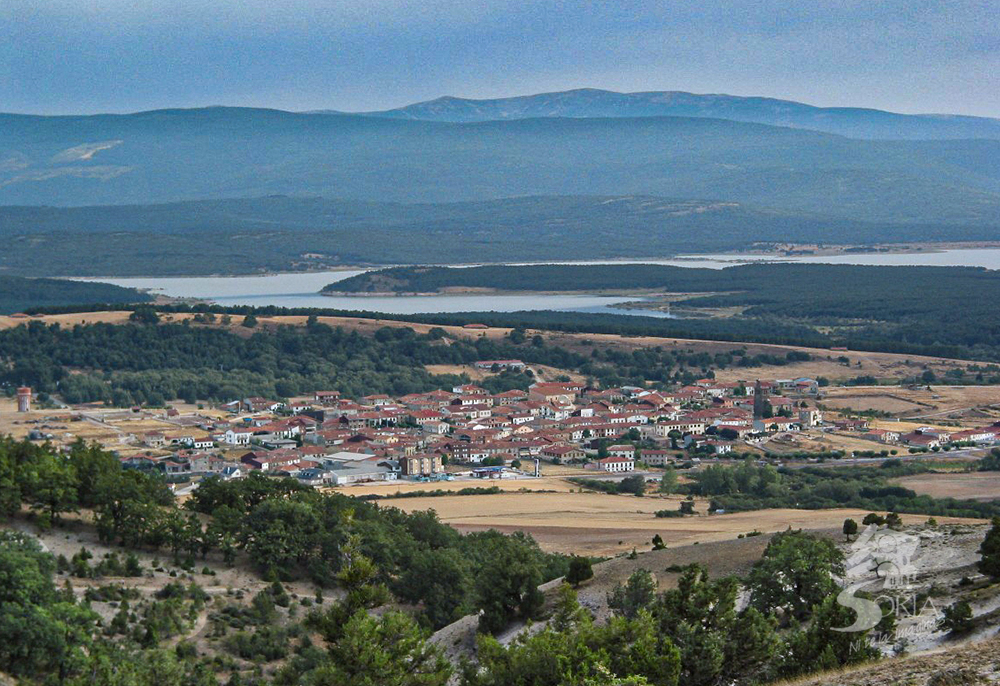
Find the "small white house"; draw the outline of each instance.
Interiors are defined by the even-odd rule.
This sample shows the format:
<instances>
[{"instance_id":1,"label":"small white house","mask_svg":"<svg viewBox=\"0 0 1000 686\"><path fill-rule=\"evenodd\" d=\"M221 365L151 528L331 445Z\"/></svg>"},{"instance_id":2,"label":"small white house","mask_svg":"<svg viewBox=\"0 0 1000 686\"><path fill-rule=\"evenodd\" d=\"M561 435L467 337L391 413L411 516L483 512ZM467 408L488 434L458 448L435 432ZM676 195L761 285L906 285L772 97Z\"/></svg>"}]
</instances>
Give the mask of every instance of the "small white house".
<instances>
[{"instance_id":1,"label":"small white house","mask_svg":"<svg viewBox=\"0 0 1000 686\"><path fill-rule=\"evenodd\" d=\"M627 472L634 471L635 462L633 458L615 457L608 457L598 460L597 464L602 471L611 472Z\"/></svg>"},{"instance_id":2,"label":"small white house","mask_svg":"<svg viewBox=\"0 0 1000 686\"><path fill-rule=\"evenodd\" d=\"M231 445L247 445L250 443L252 435L252 431L245 429L228 429L224 435L224 442Z\"/></svg>"}]
</instances>

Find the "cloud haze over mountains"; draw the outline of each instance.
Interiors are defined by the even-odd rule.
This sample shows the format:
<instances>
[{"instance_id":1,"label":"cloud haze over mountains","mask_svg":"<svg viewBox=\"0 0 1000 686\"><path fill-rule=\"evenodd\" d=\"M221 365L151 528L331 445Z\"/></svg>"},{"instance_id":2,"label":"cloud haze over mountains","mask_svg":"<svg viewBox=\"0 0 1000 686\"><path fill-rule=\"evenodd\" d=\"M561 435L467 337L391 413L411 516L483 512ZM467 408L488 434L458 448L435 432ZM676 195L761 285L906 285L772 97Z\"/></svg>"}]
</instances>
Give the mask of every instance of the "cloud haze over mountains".
<instances>
[{"instance_id":1,"label":"cloud haze over mountains","mask_svg":"<svg viewBox=\"0 0 1000 686\"><path fill-rule=\"evenodd\" d=\"M865 106L905 112L948 112L986 116L1000 116L1000 42L996 33L996 3L983 0L807 3L778 0L755 2L585 2L578 0L479 1L439 0L411 3L396 0L301 0L292 5L261 0L6 0L0 4L0 25L11 28L0 42L0 102L4 111L43 113L125 112L162 107L216 104L265 106L286 109L380 110L447 95L483 98L588 86L624 91L671 89L788 98L822 106Z\"/></svg>"}]
</instances>

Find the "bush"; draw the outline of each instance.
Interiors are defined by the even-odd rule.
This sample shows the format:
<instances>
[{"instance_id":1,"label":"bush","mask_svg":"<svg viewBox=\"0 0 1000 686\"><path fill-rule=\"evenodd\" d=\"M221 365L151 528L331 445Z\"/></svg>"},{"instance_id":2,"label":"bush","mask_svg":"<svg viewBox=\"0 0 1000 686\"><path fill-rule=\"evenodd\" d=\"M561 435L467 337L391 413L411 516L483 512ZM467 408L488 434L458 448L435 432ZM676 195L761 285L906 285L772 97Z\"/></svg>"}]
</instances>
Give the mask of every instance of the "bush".
<instances>
[{"instance_id":1,"label":"bush","mask_svg":"<svg viewBox=\"0 0 1000 686\"><path fill-rule=\"evenodd\" d=\"M593 577L592 563L588 557L573 556L569 563L569 570L566 576L566 581L574 586L579 586L579 584Z\"/></svg>"},{"instance_id":2,"label":"bush","mask_svg":"<svg viewBox=\"0 0 1000 686\"><path fill-rule=\"evenodd\" d=\"M943 616L938 625L939 630L947 630L951 634L955 635L970 632L974 625L972 620L973 616L971 605L965 600L961 600L943 610Z\"/></svg>"},{"instance_id":3,"label":"bush","mask_svg":"<svg viewBox=\"0 0 1000 686\"><path fill-rule=\"evenodd\" d=\"M287 631L283 628L267 625L257 629L252 633L244 631L239 631L226 639L226 647L233 653L244 659L263 662L269 662L287 657L289 639Z\"/></svg>"},{"instance_id":4,"label":"bush","mask_svg":"<svg viewBox=\"0 0 1000 686\"><path fill-rule=\"evenodd\" d=\"M962 667L950 668L934 673L927 682L928 686L975 686L984 682L974 671Z\"/></svg>"}]
</instances>

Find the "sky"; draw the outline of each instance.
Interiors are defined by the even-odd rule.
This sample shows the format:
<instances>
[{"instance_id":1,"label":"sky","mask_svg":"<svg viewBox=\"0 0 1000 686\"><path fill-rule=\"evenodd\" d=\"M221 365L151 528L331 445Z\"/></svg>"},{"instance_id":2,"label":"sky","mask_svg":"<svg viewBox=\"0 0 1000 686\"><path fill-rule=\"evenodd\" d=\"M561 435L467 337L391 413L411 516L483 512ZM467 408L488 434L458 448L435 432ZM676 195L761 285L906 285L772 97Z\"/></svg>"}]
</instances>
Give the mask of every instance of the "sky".
<instances>
[{"instance_id":1,"label":"sky","mask_svg":"<svg viewBox=\"0 0 1000 686\"><path fill-rule=\"evenodd\" d=\"M621 91L669 90L785 98L822 106L863 106L910 113L950 113L1000 117L1000 0L658 0L95 0L0 0L0 111L45 114L113 112L214 105L255 106L295 110L330 109L357 111L385 109L446 95L488 98L589 87Z\"/></svg>"}]
</instances>

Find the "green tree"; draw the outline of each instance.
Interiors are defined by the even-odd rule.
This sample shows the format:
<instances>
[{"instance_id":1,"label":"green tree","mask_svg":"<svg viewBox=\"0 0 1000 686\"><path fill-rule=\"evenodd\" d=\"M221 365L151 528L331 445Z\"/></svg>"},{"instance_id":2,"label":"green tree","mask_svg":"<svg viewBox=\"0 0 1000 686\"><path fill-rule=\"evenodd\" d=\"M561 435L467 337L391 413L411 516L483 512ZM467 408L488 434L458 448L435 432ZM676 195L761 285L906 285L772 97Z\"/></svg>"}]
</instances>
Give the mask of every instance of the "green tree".
<instances>
[{"instance_id":1,"label":"green tree","mask_svg":"<svg viewBox=\"0 0 1000 686\"><path fill-rule=\"evenodd\" d=\"M663 686L677 686L680 669L679 650L661 637L651 616L645 611L633 620L613 616L604 626L595 626L588 613L580 607L574 591L565 583L559 591L554 617L547 627L537 632L523 632L505 647L490 636L480 636L477 642L478 667L468 663L463 670L462 686L564 686L580 684L655 684Z\"/></svg>"},{"instance_id":2,"label":"green tree","mask_svg":"<svg viewBox=\"0 0 1000 686\"><path fill-rule=\"evenodd\" d=\"M240 530L240 541L255 565L266 575L272 573L287 577L296 569L308 564L316 551L314 544L314 536L321 527L319 517L312 505L301 500L271 498L264 501L252 509Z\"/></svg>"},{"instance_id":3,"label":"green tree","mask_svg":"<svg viewBox=\"0 0 1000 686\"><path fill-rule=\"evenodd\" d=\"M618 485L618 493L630 493L641 497L645 491L645 480L642 475L636 474L624 478Z\"/></svg>"},{"instance_id":4,"label":"green tree","mask_svg":"<svg viewBox=\"0 0 1000 686\"><path fill-rule=\"evenodd\" d=\"M765 680L782 646L777 630L777 620L762 613L755 608L751 607L744 610L734 622L724 649L725 658L723 672L724 677L728 683L752 683Z\"/></svg>"},{"instance_id":5,"label":"green tree","mask_svg":"<svg viewBox=\"0 0 1000 686\"><path fill-rule=\"evenodd\" d=\"M1000 579L1000 517L993 517L991 529L987 533L978 551L981 557L977 565L980 572L995 579Z\"/></svg>"},{"instance_id":6,"label":"green tree","mask_svg":"<svg viewBox=\"0 0 1000 686\"><path fill-rule=\"evenodd\" d=\"M567 582L577 588L582 582L594 577L591 561L588 557L578 556L573 556L570 561L569 566L569 570L565 578Z\"/></svg>"},{"instance_id":7,"label":"green tree","mask_svg":"<svg viewBox=\"0 0 1000 686\"><path fill-rule=\"evenodd\" d=\"M901 518L898 513L893 512L889 512L886 516L885 521L886 526L897 531L903 527L903 523Z\"/></svg>"},{"instance_id":8,"label":"green tree","mask_svg":"<svg viewBox=\"0 0 1000 686\"><path fill-rule=\"evenodd\" d=\"M769 543L761 559L755 563L748 577L748 586L751 596L751 605L764 612L772 612L780 608L799 620L808 619L813 607L821 603L824 598L834 593L837 587L833 575L843 575L843 555L832 541L799 531L788 530L774 536Z\"/></svg>"},{"instance_id":9,"label":"green tree","mask_svg":"<svg viewBox=\"0 0 1000 686\"><path fill-rule=\"evenodd\" d=\"M845 536L846 540L850 540L851 536L857 535L858 529L858 524L854 519L846 518L843 524L842 531Z\"/></svg>"},{"instance_id":10,"label":"green tree","mask_svg":"<svg viewBox=\"0 0 1000 686\"><path fill-rule=\"evenodd\" d=\"M994 448L977 463L977 471L1000 471L1000 449Z\"/></svg>"},{"instance_id":11,"label":"green tree","mask_svg":"<svg viewBox=\"0 0 1000 686\"><path fill-rule=\"evenodd\" d=\"M135 308L128 317L130 321L142 324L159 324L160 318L155 308L151 305L143 305Z\"/></svg>"},{"instance_id":12,"label":"green tree","mask_svg":"<svg viewBox=\"0 0 1000 686\"><path fill-rule=\"evenodd\" d=\"M36 540L23 534L0 531L0 670L20 676L35 676L52 672L62 681L83 663L98 617L95 613L62 598L55 588L52 577L56 567L53 556L42 551Z\"/></svg>"},{"instance_id":13,"label":"green tree","mask_svg":"<svg viewBox=\"0 0 1000 686\"><path fill-rule=\"evenodd\" d=\"M88 446L84 441L78 440L71 446L69 461L75 472L79 504L86 508L94 507L98 502L98 497L102 484L106 485L109 481L118 477L121 471L120 461L109 451L105 450L95 443Z\"/></svg>"},{"instance_id":14,"label":"green tree","mask_svg":"<svg viewBox=\"0 0 1000 686\"><path fill-rule=\"evenodd\" d=\"M456 549L441 548L417 551L394 586L397 596L404 601L423 604L424 613L432 628L437 629L457 620L469 610L466 590L472 581L468 562Z\"/></svg>"},{"instance_id":15,"label":"green tree","mask_svg":"<svg viewBox=\"0 0 1000 686\"><path fill-rule=\"evenodd\" d=\"M625 584L617 584L607 597L608 607L627 619L633 619L638 616L639 612L650 607L655 599L656 583L651 573L643 568L632 573Z\"/></svg>"},{"instance_id":16,"label":"green tree","mask_svg":"<svg viewBox=\"0 0 1000 686\"><path fill-rule=\"evenodd\" d=\"M92 496L98 533L103 541L117 540L127 547L137 547L144 544L160 545L162 532L157 529L162 518L160 508L171 503L174 497L161 479L132 470L118 470L102 474L94 483Z\"/></svg>"},{"instance_id":17,"label":"green tree","mask_svg":"<svg viewBox=\"0 0 1000 686\"><path fill-rule=\"evenodd\" d=\"M336 576L337 582L345 592L345 596L340 600L333 603L324 613L314 612L306 619L309 626L321 633L327 642L334 643L341 639L347 623L359 612L364 613L387 603L391 596L385 585L378 580L378 571L372 560L361 552L361 538L356 534L351 534L341 549L341 567Z\"/></svg>"},{"instance_id":18,"label":"green tree","mask_svg":"<svg viewBox=\"0 0 1000 686\"><path fill-rule=\"evenodd\" d=\"M452 673L452 668L439 649L427 642L424 634L411 618L401 612L389 612L379 617L370 616L365 610L359 610L350 617L339 636L328 648L329 656L318 668L306 673L300 682L309 686L373 686L377 684L391 684L397 686L445 686Z\"/></svg>"},{"instance_id":19,"label":"green tree","mask_svg":"<svg viewBox=\"0 0 1000 686\"><path fill-rule=\"evenodd\" d=\"M70 462L63 458L46 452L39 455L35 462L28 467L29 471L27 479L27 497L33 509L42 513L46 522L57 522L61 513L77 510L77 482L75 470Z\"/></svg>"},{"instance_id":20,"label":"green tree","mask_svg":"<svg viewBox=\"0 0 1000 686\"><path fill-rule=\"evenodd\" d=\"M692 565L682 571L676 587L663 593L654 606L654 613L661 632L679 648L681 659L681 682L695 686L707 686L718 681L725 671L726 645L733 631L737 615L735 610L738 585L734 579L711 580L703 567Z\"/></svg>"},{"instance_id":21,"label":"green tree","mask_svg":"<svg viewBox=\"0 0 1000 686\"><path fill-rule=\"evenodd\" d=\"M512 537L494 539L484 561L484 572L477 577L475 586L477 602L482 611L479 620L479 631L489 633L496 633L505 628L515 618L530 619L541 609L544 598L538 587L542 580L541 571L535 554L526 544Z\"/></svg>"},{"instance_id":22,"label":"green tree","mask_svg":"<svg viewBox=\"0 0 1000 686\"><path fill-rule=\"evenodd\" d=\"M869 645L866 639L869 632L841 632L833 629L851 625L855 618L852 610L837 603L833 595L826 597L816 608L806 630L794 630L786 641L785 653L777 669L780 676L790 677L822 670L831 670L847 665L869 661L881 656L877 648Z\"/></svg>"},{"instance_id":23,"label":"green tree","mask_svg":"<svg viewBox=\"0 0 1000 686\"><path fill-rule=\"evenodd\" d=\"M244 318L241 325L246 328L255 328L258 323L257 317L252 313L248 313Z\"/></svg>"},{"instance_id":24,"label":"green tree","mask_svg":"<svg viewBox=\"0 0 1000 686\"><path fill-rule=\"evenodd\" d=\"M973 618L973 612L969 602L963 599L956 602L942 611L942 617L939 622L938 626L939 630L946 630L952 634L957 635L969 632L974 627Z\"/></svg>"},{"instance_id":25,"label":"green tree","mask_svg":"<svg viewBox=\"0 0 1000 686\"><path fill-rule=\"evenodd\" d=\"M658 489L660 493L670 494L676 492L678 481L678 477L676 471L673 466L667 465L664 470Z\"/></svg>"},{"instance_id":26,"label":"green tree","mask_svg":"<svg viewBox=\"0 0 1000 686\"><path fill-rule=\"evenodd\" d=\"M22 498L19 470L16 462L5 446L0 445L0 518L12 516L20 510Z\"/></svg>"}]
</instances>

